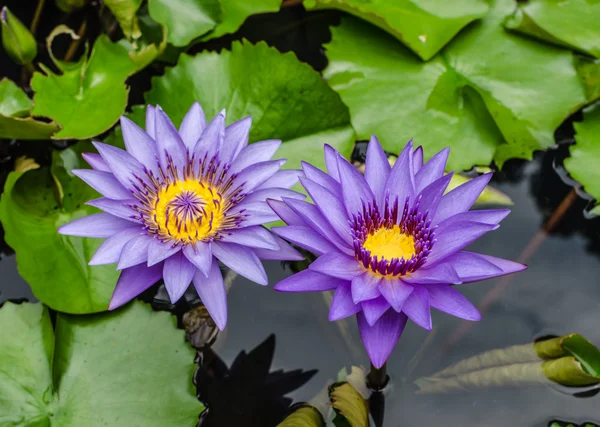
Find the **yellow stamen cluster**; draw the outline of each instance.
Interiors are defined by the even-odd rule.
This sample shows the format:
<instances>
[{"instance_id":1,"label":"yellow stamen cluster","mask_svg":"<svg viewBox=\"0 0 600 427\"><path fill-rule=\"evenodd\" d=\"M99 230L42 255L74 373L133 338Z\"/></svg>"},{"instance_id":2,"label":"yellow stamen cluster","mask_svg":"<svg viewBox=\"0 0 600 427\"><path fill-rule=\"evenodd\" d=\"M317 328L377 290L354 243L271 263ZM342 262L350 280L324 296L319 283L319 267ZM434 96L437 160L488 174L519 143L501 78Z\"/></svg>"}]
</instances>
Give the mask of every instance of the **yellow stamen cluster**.
<instances>
[{"instance_id":1,"label":"yellow stamen cluster","mask_svg":"<svg viewBox=\"0 0 600 427\"><path fill-rule=\"evenodd\" d=\"M396 225L392 228L380 228L372 234L369 235L363 244L364 249L369 250L372 256L376 256L380 260L384 258L389 261L395 258L402 259L409 259L416 254L414 238L410 235L402 233L400 227Z\"/></svg>"}]
</instances>

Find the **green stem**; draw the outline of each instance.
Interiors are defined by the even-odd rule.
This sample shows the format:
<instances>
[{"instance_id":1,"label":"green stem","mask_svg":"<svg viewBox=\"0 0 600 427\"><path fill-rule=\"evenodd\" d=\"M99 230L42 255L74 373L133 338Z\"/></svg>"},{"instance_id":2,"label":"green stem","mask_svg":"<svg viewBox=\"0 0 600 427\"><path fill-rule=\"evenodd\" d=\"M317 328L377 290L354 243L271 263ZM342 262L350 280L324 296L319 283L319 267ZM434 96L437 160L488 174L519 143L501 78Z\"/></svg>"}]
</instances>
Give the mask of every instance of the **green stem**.
<instances>
[{"instance_id":1,"label":"green stem","mask_svg":"<svg viewBox=\"0 0 600 427\"><path fill-rule=\"evenodd\" d=\"M45 0L38 0L37 6L34 15L33 19L31 23L30 28L31 33L35 35L41 16L45 3Z\"/></svg>"}]
</instances>

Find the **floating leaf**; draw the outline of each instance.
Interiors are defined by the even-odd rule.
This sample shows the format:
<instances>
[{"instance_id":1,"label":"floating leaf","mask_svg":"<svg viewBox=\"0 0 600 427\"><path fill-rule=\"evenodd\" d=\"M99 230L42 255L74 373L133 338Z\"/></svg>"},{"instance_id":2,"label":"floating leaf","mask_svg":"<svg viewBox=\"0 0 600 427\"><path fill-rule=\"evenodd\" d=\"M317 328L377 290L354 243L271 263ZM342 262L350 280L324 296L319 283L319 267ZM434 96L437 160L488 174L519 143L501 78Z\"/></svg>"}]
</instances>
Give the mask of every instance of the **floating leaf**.
<instances>
[{"instance_id":1,"label":"floating leaf","mask_svg":"<svg viewBox=\"0 0 600 427\"><path fill-rule=\"evenodd\" d=\"M27 96L25 92L9 79L5 78L0 81L0 139L21 139L25 140L48 139L59 130L59 126L53 122L45 122L37 120L30 116L30 111L33 106L32 102Z\"/></svg>"},{"instance_id":2,"label":"floating leaf","mask_svg":"<svg viewBox=\"0 0 600 427\"><path fill-rule=\"evenodd\" d=\"M352 14L377 26L391 34L406 45L424 60L429 60L441 49L463 28L471 22L484 16L490 10L487 2L483 0L464 0L448 2L434 2L427 0L399 0L395 1L379 0L306 0L304 5L308 8L336 8Z\"/></svg>"},{"instance_id":3,"label":"floating leaf","mask_svg":"<svg viewBox=\"0 0 600 427\"><path fill-rule=\"evenodd\" d=\"M505 31L500 25L505 16L512 11L512 1L496 0L492 9L485 18L457 36L438 56L426 63L419 61L395 40L379 30L351 18L344 18L340 27L332 28L332 42L326 46L330 63L324 73L333 89L337 91L350 110L352 124L360 139L367 139L375 133L388 151L398 153L411 137L416 143L424 146L426 155L431 155L448 146L452 148L448 169L457 170L469 169L474 165L489 165L493 159L500 167L507 159L515 157L530 159L533 151L546 148L554 143L553 132L564 119L586 102L584 90L573 65L573 53L541 43Z\"/></svg>"},{"instance_id":4,"label":"floating leaf","mask_svg":"<svg viewBox=\"0 0 600 427\"><path fill-rule=\"evenodd\" d=\"M595 60L584 57L577 57L575 64L578 73L583 83L588 101L592 102L600 98L600 60L596 59Z\"/></svg>"},{"instance_id":5,"label":"floating leaf","mask_svg":"<svg viewBox=\"0 0 600 427\"><path fill-rule=\"evenodd\" d=\"M564 160L565 167L571 176L583 185L584 190L598 201L600 198L600 169L598 166L600 163L600 103L598 103L584 110L584 118L583 122L575 122L574 127L576 132L575 137L577 143L569 148L570 152L570 157Z\"/></svg>"},{"instance_id":6,"label":"floating leaf","mask_svg":"<svg viewBox=\"0 0 600 427\"><path fill-rule=\"evenodd\" d=\"M295 410L283 421L276 427L325 427L325 422L319 410L309 405L303 405Z\"/></svg>"},{"instance_id":7,"label":"floating leaf","mask_svg":"<svg viewBox=\"0 0 600 427\"><path fill-rule=\"evenodd\" d=\"M505 23L506 28L520 32L544 41L567 47L600 58L600 7L600 2L585 0L528 0L530 1L518 3L517 8L513 15L508 18Z\"/></svg>"},{"instance_id":8,"label":"floating leaf","mask_svg":"<svg viewBox=\"0 0 600 427\"><path fill-rule=\"evenodd\" d=\"M251 1L229 0L221 0L220 2L222 13L220 21L214 30L206 35L203 39L210 39L223 36L223 35L236 32L248 17L257 14L272 12L277 12L280 8L282 0L255 0Z\"/></svg>"},{"instance_id":9,"label":"floating leaf","mask_svg":"<svg viewBox=\"0 0 600 427\"><path fill-rule=\"evenodd\" d=\"M167 40L172 44L176 46L186 46L195 39L205 34L215 28L220 19L221 12L219 0L149 0L148 6L150 17L167 28Z\"/></svg>"},{"instance_id":10,"label":"floating leaf","mask_svg":"<svg viewBox=\"0 0 600 427\"><path fill-rule=\"evenodd\" d=\"M146 95L146 101L151 104L159 104L178 126L193 101L199 101L209 119L219 113L223 108L227 108L227 124L250 115L254 118L250 134L250 142L274 138L281 139L285 142L275 156L289 158L286 168L298 168L302 159L324 168L323 144L327 143L335 147L344 155L349 157L354 143L354 134L349 124L348 111L336 93L329 88L320 75L290 53L282 54L263 43L255 45L237 42L232 45L232 50L219 53L203 53L194 57L182 55L177 66L167 70L164 76L154 78L152 88Z\"/></svg>"},{"instance_id":11,"label":"floating leaf","mask_svg":"<svg viewBox=\"0 0 600 427\"><path fill-rule=\"evenodd\" d=\"M117 20L123 32L128 39L137 39L142 35L139 26L136 14L141 5L143 0L104 0L104 4L108 7Z\"/></svg>"},{"instance_id":12,"label":"floating leaf","mask_svg":"<svg viewBox=\"0 0 600 427\"><path fill-rule=\"evenodd\" d=\"M41 304L5 304L0 311L0 426L41 426L72 427L129 426L138 425L162 427L169 425L194 425L204 408L195 398L191 381L194 352L183 344L183 333L177 330L175 319L165 312L153 312L148 305L137 302L115 312L86 316L57 315L55 332L47 309Z\"/></svg>"},{"instance_id":13,"label":"floating leaf","mask_svg":"<svg viewBox=\"0 0 600 427\"><path fill-rule=\"evenodd\" d=\"M346 419L351 427L369 427L368 413L369 414L368 402L357 390L352 387L348 382L335 384L330 387L330 396L332 407L342 416Z\"/></svg>"},{"instance_id":14,"label":"floating leaf","mask_svg":"<svg viewBox=\"0 0 600 427\"><path fill-rule=\"evenodd\" d=\"M67 68L58 60L56 64L63 74L54 74L47 66L40 65L45 74L35 72L30 84L35 92L33 114L50 117L62 126L61 130L53 136L57 139L86 139L97 135L110 128L124 111L127 104L128 90L125 84L125 79L139 69L129 56L128 50L120 44L111 42L107 35L100 35L96 40L89 58L85 57L78 63Z\"/></svg>"},{"instance_id":15,"label":"floating leaf","mask_svg":"<svg viewBox=\"0 0 600 427\"><path fill-rule=\"evenodd\" d=\"M59 235L56 230L60 225L98 211L83 203L100 195L69 172L73 169L85 167L80 155L82 151L90 151L93 147L88 143L79 143L73 148L54 153L52 171L47 168L27 171L13 172L8 176L0 202L0 216L5 232L6 241L15 250L19 273L30 285L35 296L55 310L72 313L88 313L106 310L119 274L112 265L90 267L88 262L103 240ZM61 184L58 192L54 178Z\"/></svg>"}]
</instances>

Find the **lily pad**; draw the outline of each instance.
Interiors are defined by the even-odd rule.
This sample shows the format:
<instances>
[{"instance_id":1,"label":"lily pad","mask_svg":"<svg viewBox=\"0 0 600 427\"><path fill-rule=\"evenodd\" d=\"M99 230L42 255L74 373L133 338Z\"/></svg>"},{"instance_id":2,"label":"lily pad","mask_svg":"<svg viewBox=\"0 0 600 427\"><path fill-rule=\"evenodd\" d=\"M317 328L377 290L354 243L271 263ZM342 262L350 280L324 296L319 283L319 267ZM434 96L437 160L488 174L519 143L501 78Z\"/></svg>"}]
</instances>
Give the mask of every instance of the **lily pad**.
<instances>
[{"instance_id":1,"label":"lily pad","mask_svg":"<svg viewBox=\"0 0 600 427\"><path fill-rule=\"evenodd\" d=\"M204 40L220 37L227 34L236 32L248 17L257 14L272 12L277 12L280 8L282 0L255 0L251 1L229 0L221 0L220 2L222 13L220 21L213 31L207 34L203 39Z\"/></svg>"},{"instance_id":2,"label":"lily pad","mask_svg":"<svg viewBox=\"0 0 600 427\"><path fill-rule=\"evenodd\" d=\"M484 0L465 0L446 2L427 0L400 0L394 1L380 0L307 0L303 3L309 9L336 8L352 14L377 26L394 36L424 60L429 60L437 53L464 27L475 20L483 17L489 11L489 4Z\"/></svg>"},{"instance_id":3,"label":"lily pad","mask_svg":"<svg viewBox=\"0 0 600 427\"><path fill-rule=\"evenodd\" d=\"M195 397L192 383L194 351L184 344L183 332L176 329L176 320L167 313L153 312L148 305L137 302L115 312L87 316L57 315L54 331L47 308L40 304L5 304L0 311L0 425L8 427L27 426L88 427L113 426L194 426L204 407Z\"/></svg>"},{"instance_id":4,"label":"lily pad","mask_svg":"<svg viewBox=\"0 0 600 427\"><path fill-rule=\"evenodd\" d=\"M474 165L487 165L494 161L500 166L511 157L530 159L534 151L547 148L554 143L553 132L562 121L586 102L584 89L573 64L572 52L506 32L500 24L506 15L512 11L512 1L496 0L488 15L455 38L438 56L426 63L420 61L392 37L375 28L353 18L345 18L339 28L332 28L332 41L326 47L330 63L324 74L332 88L338 92L350 110L352 124L360 139L368 139L372 133L377 135L387 151L398 153L410 138L424 147L426 155L431 156L448 145L452 148L448 168L455 170L469 169Z\"/></svg>"},{"instance_id":5,"label":"lily pad","mask_svg":"<svg viewBox=\"0 0 600 427\"><path fill-rule=\"evenodd\" d=\"M60 61L54 61L63 74L55 74L47 67L40 64L44 74L36 71L30 83L35 92L33 114L50 117L63 127L53 138L60 139L87 139L106 131L117 121L127 105L128 89L125 84L126 78L141 68L130 59L128 49L119 43L112 43L106 35L100 35L96 40L89 58L85 57L80 61L67 67Z\"/></svg>"},{"instance_id":6,"label":"lily pad","mask_svg":"<svg viewBox=\"0 0 600 427\"><path fill-rule=\"evenodd\" d=\"M30 116L30 112L33 106L32 100L27 97L26 93L13 82L7 78L3 78L0 82L0 139L20 139L25 140L48 139L59 130L59 126L53 122L46 122L38 120Z\"/></svg>"},{"instance_id":7,"label":"lily pad","mask_svg":"<svg viewBox=\"0 0 600 427\"><path fill-rule=\"evenodd\" d=\"M204 53L194 56L182 55L177 65L166 71L164 76L154 78L152 88L146 95L146 101L151 104L159 104L178 126L193 101L199 101L208 117L212 117L226 107L227 113L227 124L250 115L254 118L250 133L250 142L275 138L285 141L277 155L291 159L285 167L298 168L302 159L324 166L323 153L323 143L330 143L347 156L351 155L355 135L350 127L348 110L334 91L330 89L320 75L290 53L282 54L263 43L253 44L236 42L230 51Z\"/></svg>"},{"instance_id":8,"label":"lily pad","mask_svg":"<svg viewBox=\"0 0 600 427\"><path fill-rule=\"evenodd\" d=\"M597 200L600 200L600 171L598 167L600 163L600 104L598 103L584 110L584 120L581 122L575 122L574 125L576 131L575 138L577 143L570 148L570 157L564 160L565 167L571 176L583 185L583 189Z\"/></svg>"},{"instance_id":9,"label":"lily pad","mask_svg":"<svg viewBox=\"0 0 600 427\"><path fill-rule=\"evenodd\" d=\"M186 46L195 39L205 34L215 28L218 22L220 22L221 9L219 0L149 0L148 5L150 17L167 28L167 38L168 42L176 46Z\"/></svg>"},{"instance_id":10,"label":"lily pad","mask_svg":"<svg viewBox=\"0 0 600 427\"><path fill-rule=\"evenodd\" d=\"M332 406L338 415L344 418L349 426L354 427L369 427L369 408L368 401L349 383L345 382L334 384L330 387L330 397ZM338 424L334 419L334 423Z\"/></svg>"},{"instance_id":11,"label":"lily pad","mask_svg":"<svg viewBox=\"0 0 600 427\"><path fill-rule=\"evenodd\" d=\"M72 169L86 167L79 153L92 150L91 143L79 143L73 148L54 153L52 169L47 168L9 173L0 202L0 216L5 232L5 240L15 250L19 273L29 283L35 296L55 310L71 313L88 313L106 310L119 274L112 265L88 267L89 260L103 240L59 235L56 231L58 227L77 218L99 212L94 208L83 203L100 195L71 173Z\"/></svg>"},{"instance_id":12,"label":"lily pad","mask_svg":"<svg viewBox=\"0 0 600 427\"><path fill-rule=\"evenodd\" d=\"M294 410L291 414L287 416L285 420L280 423L277 427L325 427L326 425L322 415L317 409L309 405L303 405Z\"/></svg>"},{"instance_id":13,"label":"lily pad","mask_svg":"<svg viewBox=\"0 0 600 427\"><path fill-rule=\"evenodd\" d=\"M108 7L117 20L123 32L128 39L138 39L142 34L137 19L136 14L142 3L142 0L104 0L104 4Z\"/></svg>"},{"instance_id":14,"label":"lily pad","mask_svg":"<svg viewBox=\"0 0 600 427\"><path fill-rule=\"evenodd\" d=\"M585 0L531 0L517 4L517 8L513 15L508 18L505 23L506 28L517 31L542 40L548 42L563 46L600 58L600 15L600 2Z\"/></svg>"}]
</instances>

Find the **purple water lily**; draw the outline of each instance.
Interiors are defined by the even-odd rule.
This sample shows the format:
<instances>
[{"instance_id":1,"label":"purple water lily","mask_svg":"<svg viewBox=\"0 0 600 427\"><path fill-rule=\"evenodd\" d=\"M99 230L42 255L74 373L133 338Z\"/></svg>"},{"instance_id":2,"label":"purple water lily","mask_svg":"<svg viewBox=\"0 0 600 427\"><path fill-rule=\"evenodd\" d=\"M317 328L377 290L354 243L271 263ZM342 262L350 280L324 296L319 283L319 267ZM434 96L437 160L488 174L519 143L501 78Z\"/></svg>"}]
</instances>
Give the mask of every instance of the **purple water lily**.
<instances>
[{"instance_id":1,"label":"purple water lily","mask_svg":"<svg viewBox=\"0 0 600 427\"><path fill-rule=\"evenodd\" d=\"M383 366L400 337L408 318L427 330L432 328L430 306L463 319L480 320L480 313L453 285L477 281L523 270L525 266L511 261L462 250L490 230L496 229L509 210L469 210L491 178L491 174L484 174L443 195L453 174L443 174L450 149L441 151L424 164L421 146L413 151L412 142L408 142L392 169L377 139L373 136L368 146L364 177L345 159L330 146L324 147L328 175L309 164L303 163L304 178L299 179L315 204L284 197L282 201L273 200L268 203L288 225L272 229L280 236L317 254L318 258L305 270L281 281L274 288L279 291L294 292L335 290L328 318L333 321L356 314L360 334L372 363L377 368Z\"/></svg>"},{"instance_id":2,"label":"purple water lily","mask_svg":"<svg viewBox=\"0 0 600 427\"><path fill-rule=\"evenodd\" d=\"M108 239L98 248L89 265L117 263L121 273L109 306L111 310L129 301L162 278L172 302L178 301L192 281L206 307L220 329L225 327L227 319L226 292L217 260L236 272L261 285L267 285L267 276L260 260L298 260L304 257L281 239L265 229L262 224L279 219L265 200L282 198L301 199L305 197L288 189L297 182L299 171L279 170L285 160L270 160L282 142L277 139L247 145L251 121L248 117L225 127L225 111L221 112L207 126L202 107L196 102L185 116L178 132L161 107L146 107L146 132L124 116L121 122L126 151L101 143L93 143L100 154L85 153L84 157L93 169L73 170L75 174L105 197L87 203L104 211L74 221L59 228L61 234Z\"/></svg>"}]
</instances>

